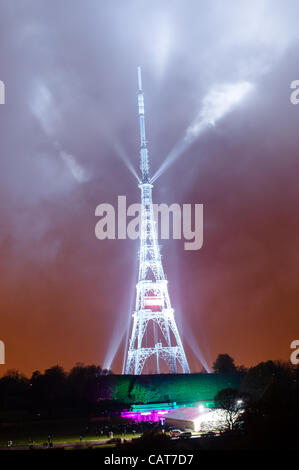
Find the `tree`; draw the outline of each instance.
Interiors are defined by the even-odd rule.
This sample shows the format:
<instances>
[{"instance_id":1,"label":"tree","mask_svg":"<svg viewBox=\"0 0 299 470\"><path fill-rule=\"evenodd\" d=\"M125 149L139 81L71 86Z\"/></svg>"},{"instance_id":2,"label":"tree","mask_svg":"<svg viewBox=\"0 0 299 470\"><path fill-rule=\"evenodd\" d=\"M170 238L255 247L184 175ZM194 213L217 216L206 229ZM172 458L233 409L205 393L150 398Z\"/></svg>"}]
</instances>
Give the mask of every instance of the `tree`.
<instances>
[{"instance_id":1,"label":"tree","mask_svg":"<svg viewBox=\"0 0 299 470\"><path fill-rule=\"evenodd\" d=\"M267 389L274 381L278 380L282 384L287 384L293 380L293 375L292 368L287 364L282 363L279 361L270 361L260 363L256 366L250 368L245 377L242 384L242 390L251 395L257 399L261 397L265 393Z\"/></svg>"},{"instance_id":2,"label":"tree","mask_svg":"<svg viewBox=\"0 0 299 470\"><path fill-rule=\"evenodd\" d=\"M35 371L32 376L30 381L31 387L31 395L34 400L35 406L40 407L47 408L51 415L56 410L64 407L67 403L66 396L66 381L67 375L63 368L57 365L46 370L43 375L39 371Z\"/></svg>"},{"instance_id":3,"label":"tree","mask_svg":"<svg viewBox=\"0 0 299 470\"><path fill-rule=\"evenodd\" d=\"M230 356L227 354L219 354L216 360L213 364L212 369L213 369L215 373L223 373L228 374L237 372L237 369L234 363L234 359Z\"/></svg>"},{"instance_id":4,"label":"tree","mask_svg":"<svg viewBox=\"0 0 299 470\"><path fill-rule=\"evenodd\" d=\"M29 391L29 382L27 378L16 370L9 370L0 380L0 408L3 410L20 409L25 407L27 403Z\"/></svg>"},{"instance_id":5,"label":"tree","mask_svg":"<svg viewBox=\"0 0 299 470\"><path fill-rule=\"evenodd\" d=\"M104 372L100 366L92 365L85 365L78 362L75 367L72 368L68 376L68 385L69 389L71 402L77 407L82 408L91 403L96 403L98 398L99 390L98 392L100 382Z\"/></svg>"},{"instance_id":6,"label":"tree","mask_svg":"<svg viewBox=\"0 0 299 470\"><path fill-rule=\"evenodd\" d=\"M226 411L225 416L227 427L230 431L234 430L236 421L244 405L243 401L242 396L239 391L231 388L227 388L219 391L215 398L216 406Z\"/></svg>"},{"instance_id":7,"label":"tree","mask_svg":"<svg viewBox=\"0 0 299 470\"><path fill-rule=\"evenodd\" d=\"M250 369L245 378L243 389L247 390L251 394L251 398L246 404L244 413L242 416L243 426L251 446L256 449L298 449L299 435L298 425L299 419L299 405L298 401L299 389L296 377L298 370L288 363L284 363L277 361L267 361L256 366Z\"/></svg>"}]
</instances>

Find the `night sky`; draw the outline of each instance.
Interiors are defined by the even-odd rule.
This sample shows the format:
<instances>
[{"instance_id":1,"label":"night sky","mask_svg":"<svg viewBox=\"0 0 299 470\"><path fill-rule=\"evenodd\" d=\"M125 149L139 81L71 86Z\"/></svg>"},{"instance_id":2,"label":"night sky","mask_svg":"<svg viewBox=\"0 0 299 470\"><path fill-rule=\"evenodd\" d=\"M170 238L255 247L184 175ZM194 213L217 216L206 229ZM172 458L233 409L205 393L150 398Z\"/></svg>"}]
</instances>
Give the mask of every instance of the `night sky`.
<instances>
[{"instance_id":1,"label":"night sky","mask_svg":"<svg viewBox=\"0 0 299 470\"><path fill-rule=\"evenodd\" d=\"M147 132L152 174L157 170L200 112L204 98L213 87L247 81L252 87L250 93L212 126L208 127L156 181L153 194L154 202L204 204L204 246L198 251L184 251L183 240L162 241L162 254L172 302L192 371L201 370L200 355L210 366L219 353L230 353L237 363L249 366L268 359L289 360L291 340L298 339L299 275L299 154L299 107L290 103L290 83L299 77L298 64L299 38L297 1L221 1L63 0L0 0L0 78L6 86L6 105L0 105L0 267L0 338L6 345L6 364L0 367L0 376L8 369L15 368L27 374L59 364L69 370L76 362L93 363L109 366L132 313L137 277L138 242L130 240L98 240L95 236L95 207L102 202L116 203L118 195L127 195L128 203L139 202L137 182L120 157L127 158L136 169L139 165L139 134L137 108L137 66L142 65ZM121 372L124 339L111 366L115 372Z\"/></svg>"}]
</instances>

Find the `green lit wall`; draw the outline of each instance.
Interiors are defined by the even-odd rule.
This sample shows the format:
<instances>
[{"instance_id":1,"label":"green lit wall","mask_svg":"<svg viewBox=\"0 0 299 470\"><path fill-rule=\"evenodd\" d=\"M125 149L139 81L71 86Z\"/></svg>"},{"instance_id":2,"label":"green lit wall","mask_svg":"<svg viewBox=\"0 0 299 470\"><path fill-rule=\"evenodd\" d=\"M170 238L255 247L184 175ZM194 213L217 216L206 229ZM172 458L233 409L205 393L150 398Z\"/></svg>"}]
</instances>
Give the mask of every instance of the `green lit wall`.
<instances>
[{"instance_id":1,"label":"green lit wall","mask_svg":"<svg viewBox=\"0 0 299 470\"><path fill-rule=\"evenodd\" d=\"M201 401L213 401L218 392L223 389L228 388L239 389L243 378L243 374L234 374L230 375L224 374L208 374L200 373L198 374L175 374L147 375L133 376L117 375L107 376L107 386L109 390L109 395L113 402L127 405L165 402L189 403Z\"/></svg>"}]
</instances>

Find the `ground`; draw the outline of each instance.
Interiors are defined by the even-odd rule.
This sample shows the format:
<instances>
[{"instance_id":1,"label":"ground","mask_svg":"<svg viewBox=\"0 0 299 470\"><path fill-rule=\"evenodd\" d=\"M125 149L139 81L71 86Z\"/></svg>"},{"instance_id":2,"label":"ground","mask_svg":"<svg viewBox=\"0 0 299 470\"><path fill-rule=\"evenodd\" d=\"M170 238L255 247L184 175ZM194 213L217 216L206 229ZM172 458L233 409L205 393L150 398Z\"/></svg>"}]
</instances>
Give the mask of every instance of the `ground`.
<instances>
[{"instance_id":1,"label":"ground","mask_svg":"<svg viewBox=\"0 0 299 470\"><path fill-rule=\"evenodd\" d=\"M53 444L62 443L80 443L80 436L82 436L82 442L96 441L99 442L109 439L109 432L113 431L113 439L117 437L131 439L137 434L137 428L135 434L128 429L125 435L122 433L123 429L117 430L118 424L106 422L92 423L85 419L74 419L72 420L60 420L25 422L21 422L13 426L0 426L0 446L7 446L8 441L12 441L14 445L23 445L36 444L42 444L48 442L49 435Z\"/></svg>"}]
</instances>

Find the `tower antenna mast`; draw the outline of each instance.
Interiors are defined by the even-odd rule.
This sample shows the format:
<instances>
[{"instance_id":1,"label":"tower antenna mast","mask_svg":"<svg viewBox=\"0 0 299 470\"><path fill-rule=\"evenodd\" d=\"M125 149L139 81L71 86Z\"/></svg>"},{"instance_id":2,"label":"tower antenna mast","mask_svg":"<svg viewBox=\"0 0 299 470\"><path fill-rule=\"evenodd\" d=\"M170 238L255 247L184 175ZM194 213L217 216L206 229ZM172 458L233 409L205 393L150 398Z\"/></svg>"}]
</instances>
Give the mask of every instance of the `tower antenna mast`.
<instances>
[{"instance_id":1,"label":"tower antenna mast","mask_svg":"<svg viewBox=\"0 0 299 470\"><path fill-rule=\"evenodd\" d=\"M149 163L146 137L145 128L144 102L144 97L142 88L141 67L138 67L138 107L140 130L140 167L142 175L142 183L149 183Z\"/></svg>"},{"instance_id":2,"label":"tower antenna mast","mask_svg":"<svg viewBox=\"0 0 299 470\"><path fill-rule=\"evenodd\" d=\"M126 364L125 373L138 375L142 373L146 362L153 358L156 373L161 373L160 362L165 363L169 372L177 373L179 367L181 372L190 373L189 367L174 316L174 311L171 305L168 290L168 282L165 276L162 264L160 250L157 237L152 200L152 191L153 185L150 180L149 173L149 161L145 129L144 99L142 85L141 68L138 66L138 108L140 128L140 166L142 177L139 186L141 193L141 226L138 281L136 287L136 299L135 310L133 314L133 323Z\"/></svg>"}]
</instances>

